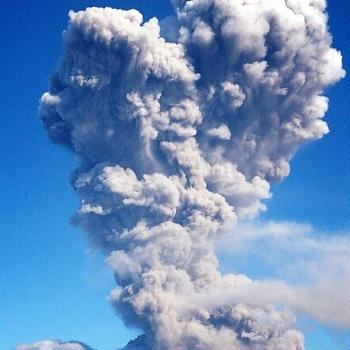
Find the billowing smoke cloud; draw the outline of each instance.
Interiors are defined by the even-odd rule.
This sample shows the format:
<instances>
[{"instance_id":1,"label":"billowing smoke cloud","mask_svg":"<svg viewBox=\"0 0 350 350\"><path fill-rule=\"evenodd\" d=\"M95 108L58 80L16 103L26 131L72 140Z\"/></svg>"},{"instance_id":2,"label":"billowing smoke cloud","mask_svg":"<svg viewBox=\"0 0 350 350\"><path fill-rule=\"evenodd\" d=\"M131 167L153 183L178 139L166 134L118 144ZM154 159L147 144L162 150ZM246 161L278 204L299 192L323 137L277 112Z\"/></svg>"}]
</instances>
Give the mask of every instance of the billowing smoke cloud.
<instances>
[{"instance_id":1,"label":"billowing smoke cloud","mask_svg":"<svg viewBox=\"0 0 350 350\"><path fill-rule=\"evenodd\" d=\"M47 92L41 98L40 114L51 141L68 146L78 159L79 166L71 175L71 183L81 199L81 206L73 220L88 231L93 243L104 250L113 269L118 287L111 291L109 300L126 324L141 328L145 334L125 349L255 349L284 350L303 349L303 335L294 327L294 316L288 311L276 308L258 298L242 298L240 291L260 287L244 275L220 274L213 241L234 225L238 218L257 215L265 206L262 200L270 197L270 183L289 175L289 161L298 147L327 133L327 124L322 120L329 102L322 94L324 88L344 76L340 54L332 47L323 0L248 0L173 0L177 17L169 17L160 23L154 17L145 23L137 10L124 11L107 8L90 8L76 13L70 12L70 23L64 34L64 53ZM232 298L221 300L218 291L232 291Z\"/></svg>"}]
</instances>

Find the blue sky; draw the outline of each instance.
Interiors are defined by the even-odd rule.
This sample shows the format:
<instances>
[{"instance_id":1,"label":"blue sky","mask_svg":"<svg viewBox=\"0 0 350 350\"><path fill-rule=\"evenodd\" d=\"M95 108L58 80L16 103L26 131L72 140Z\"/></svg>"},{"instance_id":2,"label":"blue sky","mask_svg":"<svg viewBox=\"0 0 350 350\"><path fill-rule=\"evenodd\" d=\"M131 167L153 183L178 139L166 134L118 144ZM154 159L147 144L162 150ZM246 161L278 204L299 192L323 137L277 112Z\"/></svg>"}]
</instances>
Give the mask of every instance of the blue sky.
<instances>
[{"instance_id":1,"label":"blue sky","mask_svg":"<svg viewBox=\"0 0 350 350\"><path fill-rule=\"evenodd\" d=\"M61 1L57 2L31 1L24 2L4 0L0 14L2 26L1 36L2 48L1 62L0 139L1 222L0 243L0 293L1 297L0 328L0 349L12 349L15 344L50 338L66 340L74 339L79 340L99 349L116 349L137 335L138 331L125 328L105 299L109 291L114 285L112 274L103 262L104 258L97 252L90 250L85 234L69 224L69 218L78 207L78 200L68 182L69 173L75 166L74 156L63 148L51 145L37 117L38 100L47 87L48 77L55 67L62 50L61 33L67 22L67 14L70 9L78 10L92 5L139 9L147 19L152 16L162 18L172 12L171 6L165 1L140 0L136 1ZM291 164L291 174L282 182L272 186L273 197L268 203L268 211L261 215L261 220L285 220L310 223L322 232L347 231L350 225L349 146L350 119L349 76L327 91L331 104L326 116L331 132L322 139L307 145L298 152ZM349 346L348 330L322 325L301 315L307 350L346 350ZM342 51L344 68L349 71L350 50L347 41L350 36L348 22L350 4L345 1L330 1L328 6L330 30L333 36L333 46ZM223 265L229 268L230 259L223 257ZM248 266L245 274L254 273L254 268ZM253 277L263 278L263 272Z\"/></svg>"}]
</instances>

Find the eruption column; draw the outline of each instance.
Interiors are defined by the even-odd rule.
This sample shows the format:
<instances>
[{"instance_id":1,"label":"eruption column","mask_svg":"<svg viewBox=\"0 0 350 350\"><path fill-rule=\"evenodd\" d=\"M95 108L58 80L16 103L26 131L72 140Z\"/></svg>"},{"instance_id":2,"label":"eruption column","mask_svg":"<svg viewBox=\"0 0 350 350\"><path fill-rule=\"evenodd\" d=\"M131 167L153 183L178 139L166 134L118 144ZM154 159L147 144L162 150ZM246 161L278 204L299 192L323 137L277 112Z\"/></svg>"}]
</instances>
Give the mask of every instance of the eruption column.
<instances>
[{"instance_id":1,"label":"eruption column","mask_svg":"<svg viewBox=\"0 0 350 350\"><path fill-rule=\"evenodd\" d=\"M78 159L79 167L71 174L71 183L81 199L81 206L72 220L86 229L92 242L106 253L118 285L110 294L109 300L126 324L141 328L145 333L125 349L146 349L221 350L238 349L303 350L303 335L294 328L294 316L290 313L241 295L237 290L254 290L256 284L245 275L221 274L213 248L215 239L233 226L238 218L253 216L266 207L262 200L270 197L270 183L289 175L289 161L299 146L328 132L327 125L322 119L328 107L327 98L321 95L324 88L344 76L339 52L332 48L327 26L324 1L281 1L175 0L176 17L169 17L159 23L155 17L145 22L137 10L124 11L108 8L91 8L75 13L71 11L68 28L64 33L64 53L50 83L50 89L41 97L40 116L51 140L69 147ZM216 291L226 291L230 298L216 298Z\"/></svg>"}]
</instances>

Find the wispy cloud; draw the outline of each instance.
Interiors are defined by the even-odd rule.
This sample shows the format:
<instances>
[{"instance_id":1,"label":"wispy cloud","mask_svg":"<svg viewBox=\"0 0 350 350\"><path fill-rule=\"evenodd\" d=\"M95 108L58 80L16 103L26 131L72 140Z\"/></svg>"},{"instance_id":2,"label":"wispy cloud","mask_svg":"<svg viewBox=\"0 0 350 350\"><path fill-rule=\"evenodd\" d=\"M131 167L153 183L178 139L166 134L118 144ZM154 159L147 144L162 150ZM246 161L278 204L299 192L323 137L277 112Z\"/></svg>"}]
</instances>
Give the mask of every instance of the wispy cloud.
<instances>
[{"instance_id":1,"label":"wispy cloud","mask_svg":"<svg viewBox=\"0 0 350 350\"><path fill-rule=\"evenodd\" d=\"M264 222L258 220L240 223L225 239L218 242L216 247L218 254L223 256L223 260L229 265L231 256L231 269L248 269L253 265L261 265L265 278L260 277L261 281L256 281L255 291L258 291L257 297L273 303L286 304L306 313L322 322L328 322L344 327L348 327L350 323L350 301L348 297L350 281L350 254L349 250L350 238L346 232L323 232L314 228L309 224L302 224L294 222L280 222L272 221ZM241 291L246 297L253 292Z\"/></svg>"},{"instance_id":2,"label":"wispy cloud","mask_svg":"<svg viewBox=\"0 0 350 350\"><path fill-rule=\"evenodd\" d=\"M20 344L15 347L15 350L92 350L92 348L91 348L85 344L81 343L82 342L72 341L62 342L58 340L43 340L32 343L24 344Z\"/></svg>"}]
</instances>

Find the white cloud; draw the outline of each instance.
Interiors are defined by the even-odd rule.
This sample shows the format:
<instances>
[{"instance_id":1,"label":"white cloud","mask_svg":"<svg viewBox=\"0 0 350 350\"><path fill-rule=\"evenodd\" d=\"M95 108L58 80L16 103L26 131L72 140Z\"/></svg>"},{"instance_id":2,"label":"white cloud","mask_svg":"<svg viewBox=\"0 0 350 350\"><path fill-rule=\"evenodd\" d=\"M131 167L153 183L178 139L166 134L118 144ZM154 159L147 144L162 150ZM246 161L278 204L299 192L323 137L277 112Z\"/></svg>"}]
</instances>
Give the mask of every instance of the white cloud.
<instances>
[{"instance_id":1,"label":"white cloud","mask_svg":"<svg viewBox=\"0 0 350 350\"><path fill-rule=\"evenodd\" d=\"M229 140L231 136L231 134L229 128L224 124L220 124L217 128L213 128L208 130L207 133L209 136L216 137L223 140Z\"/></svg>"},{"instance_id":2,"label":"white cloud","mask_svg":"<svg viewBox=\"0 0 350 350\"><path fill-rule=\"evenodd\" d=\"M20 344L15 347L15 350L92 350L90 347L85 344L78 342L74 341L62 342L58 340L53 340L45 339L47 340L43 340L28 344Z\"/></svg>"}]
</instances>

